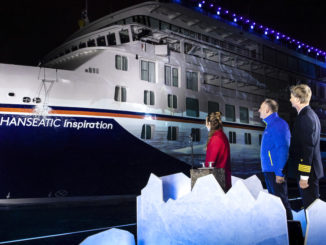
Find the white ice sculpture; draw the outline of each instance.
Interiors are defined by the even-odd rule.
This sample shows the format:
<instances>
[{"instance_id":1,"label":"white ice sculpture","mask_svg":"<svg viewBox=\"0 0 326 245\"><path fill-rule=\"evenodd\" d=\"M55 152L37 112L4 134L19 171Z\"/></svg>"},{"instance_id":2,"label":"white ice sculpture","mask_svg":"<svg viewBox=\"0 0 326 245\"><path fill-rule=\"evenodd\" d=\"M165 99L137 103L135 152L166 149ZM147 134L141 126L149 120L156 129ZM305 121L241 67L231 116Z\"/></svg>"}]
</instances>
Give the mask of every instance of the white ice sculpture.
<instances>
[{"instance_id":1,"label":"white ice sculpture","mask_svg":"<svg viewBox=\"0 0 326 245\"><path fill-rule=\"evenodd\" d=\"M305 244L310 245L316 245L325 244L326 238L326 202L323 201L319 199L317 199L306 209L307 225L305 241Z\"/></svg>"},{"instance_id":2,"label":"white ice sculpture","mask_svg":"<svg viewBox=\"0 0 326 245\"><path fill-rule=\"evenodd\" d=\"M135 245L135 239L133 234L127 231L114 228L107 230L88 237L79 245Z\"/></svg>"},{"instance_id":3,"label":"white ice sculpture","mask_svg":"<svg viewBox=\"0 0 326 245\"><path fill-rule=\"evenodd\" d=\"M137 197L137 232L138 245L165 244L188 244L186 245L204 244L288 244L288 239L286 213L281 201L279 198L259 190L263 190L261 184L258 178L253 177L247 181L238 179L226 195L213 176L209 175L198 179L192 191L177 191L183 187L177 185L174 189L174 193L184 193L174 198L168 198L164 192L164 182L168 177L159 178L152 174L146 187L142 190L141 195ZM179 178L183 178L182 182L188 183L183 175L175 175L169 178L173 182L180 183ZM255 183L258 179L259 183Z\"/></svg>"},{"instance_id":4,"label":"white ice sculpture","mask_svg":"<svg viewBox=\"0 0 326 245\"><path fill-rule=\"evenodd\" d=\"M191 192L191 182L189 178L185 175L182 173L176 173L178 174L167 175L169 176L160 177L163 182L163 198L165 202L170 198L174 199L174 200Z\"/></svg>"}]
</instances>

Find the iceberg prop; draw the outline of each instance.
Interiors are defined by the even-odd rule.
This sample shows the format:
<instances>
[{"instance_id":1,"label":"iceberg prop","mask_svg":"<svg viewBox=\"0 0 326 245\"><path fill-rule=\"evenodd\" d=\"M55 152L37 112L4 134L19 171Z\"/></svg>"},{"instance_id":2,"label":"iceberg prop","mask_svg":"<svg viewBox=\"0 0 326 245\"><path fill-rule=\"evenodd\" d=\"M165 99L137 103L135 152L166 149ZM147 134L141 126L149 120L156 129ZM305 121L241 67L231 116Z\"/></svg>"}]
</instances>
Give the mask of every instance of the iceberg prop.
<instances>
[{"instance_id":1,"label":"iceberg prop","mask_svg":"<svg viewBox=\"0 0 326 245\"><path fill-rule=\"evenodd\" d=\"M306 209L307 225L305 241L305 244L310 245L314 245L325 244L326 238L326 202L323 201L319 199L317 199Z\"/></svg>"},{"instance_id":2,"label":"iceberg prop","mask_svg":"<svg viewBox=\"0 0 326 245\"><path fill-rule=\"evenodd\" d=\"M113 229L107 230L88 237L79 245L135 245L135 241L134 236L133 234L127 231L122 230L114 228Z\"/></svg>"},{"instance_id":3,"label":"iceberg prop","mask_svg":"<svg viewBox=\"0 0 326 245\"><path fill-rule=\"evenodd\" d=\"M279 198L264 192L261 183L257 177L253 176L245 180L232 178L233 187L226 194L212 175L208 175L198 179L192 191L190 189L190 179L182 174L171 175L160 178L152 174L148 183L137 198L137 235L138 245L159 244L227 244L288 244L288 237L286 212Z\"/></svg>"}]
</instances>

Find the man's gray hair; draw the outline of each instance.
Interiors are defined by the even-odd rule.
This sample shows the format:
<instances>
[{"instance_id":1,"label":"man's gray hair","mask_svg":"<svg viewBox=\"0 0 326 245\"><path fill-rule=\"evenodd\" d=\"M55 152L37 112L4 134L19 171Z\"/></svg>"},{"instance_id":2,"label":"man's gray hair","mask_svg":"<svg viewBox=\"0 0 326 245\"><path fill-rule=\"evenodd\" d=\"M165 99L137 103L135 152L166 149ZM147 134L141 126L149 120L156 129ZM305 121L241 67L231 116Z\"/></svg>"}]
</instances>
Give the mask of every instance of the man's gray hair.
<instances>
[{"instance_id":1,"label":"man's gray hair","mask_svg":"<svg viewBox=\"0 0 326 245\"><path fill-rule=\"evenodd\" d=\"M278 104L275 100L267 98L267 99L264 100L264 104L265 102L269 107L270 109L273 113L278 112L279 105Z\"/></svg>"}]
</instances>

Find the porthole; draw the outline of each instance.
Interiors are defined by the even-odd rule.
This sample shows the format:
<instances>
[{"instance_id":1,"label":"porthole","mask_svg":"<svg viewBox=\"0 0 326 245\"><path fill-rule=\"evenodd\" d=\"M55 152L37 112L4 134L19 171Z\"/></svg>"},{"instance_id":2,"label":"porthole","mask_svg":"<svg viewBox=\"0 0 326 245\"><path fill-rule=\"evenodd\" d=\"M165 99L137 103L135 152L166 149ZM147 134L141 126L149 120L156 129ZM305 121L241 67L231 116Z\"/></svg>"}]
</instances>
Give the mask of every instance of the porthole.
<instances>
[{"instance_id":1,"label":"porthole","mask_svg":"<svg viewBox=\"0 0 326 245\"><path fill-rule=\"evenodd\" d=\"M29 97L23 97L23 102L26 103L30 103L31 102L31 98Z\"/></svg>"},{"instance_id":2,"label":"porthole","mask_svg":"<svg viewBox=\"0 0 326 245\"><path fill-rule=\"evenodd\" d=\"M33 97L33 102L36 103L41 103L41 98L37 97L35 97L34 99Z\"/></svg>"},{"instance_id":3,"label":"porthole","mask_svg":"<svg viewBox=\"0 0 326 245\"><path fill-rule=\"evenodd\" d=\"M79 46L80 50L82 48L84 48L86 47L86 43L80 43Z\"/></svg>"},{"instance_id":4,"label":"porthole","mask_svg":"<svg viewBox=\"0 0 326 245\"><path fill-rule=\"evenodd\" d=\"M10 92L9 91L8 96L13 97L15 96L15 93L14 92Z\"/></svg>"}]
</instances>

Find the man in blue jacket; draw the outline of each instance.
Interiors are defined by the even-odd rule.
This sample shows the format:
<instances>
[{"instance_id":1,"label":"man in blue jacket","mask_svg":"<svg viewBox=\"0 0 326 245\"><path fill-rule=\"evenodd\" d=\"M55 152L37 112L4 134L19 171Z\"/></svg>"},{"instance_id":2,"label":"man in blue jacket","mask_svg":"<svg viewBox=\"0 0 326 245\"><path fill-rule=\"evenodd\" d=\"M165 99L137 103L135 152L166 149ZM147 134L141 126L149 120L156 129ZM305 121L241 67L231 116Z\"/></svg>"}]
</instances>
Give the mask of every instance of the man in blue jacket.
<instances>
[{"instance_id":1,"label":"man in blue jacket","mask_svg":"<svg viewBox=\"0 0 326 245\"><path fill-rule=\"evenodd\" d=\"M263 135L261 145L261 159L262 171L263 171L267 188L270 194L273 194L281 198L283 204L286 210L287 217L288 221L293 219L290 205L288 199L287 183L282 171L287 161L291 135L287 122L278 116L278 103L271 99L266 99L261 105L259 110L260 116L266 125Z\"/></svg>"}]
</instances>

